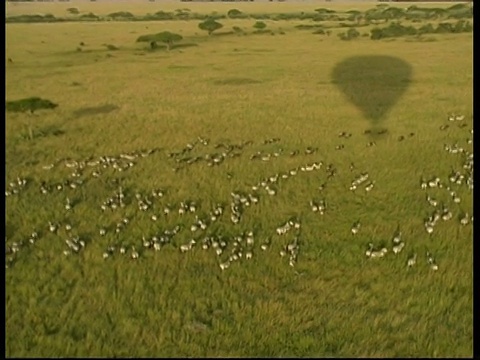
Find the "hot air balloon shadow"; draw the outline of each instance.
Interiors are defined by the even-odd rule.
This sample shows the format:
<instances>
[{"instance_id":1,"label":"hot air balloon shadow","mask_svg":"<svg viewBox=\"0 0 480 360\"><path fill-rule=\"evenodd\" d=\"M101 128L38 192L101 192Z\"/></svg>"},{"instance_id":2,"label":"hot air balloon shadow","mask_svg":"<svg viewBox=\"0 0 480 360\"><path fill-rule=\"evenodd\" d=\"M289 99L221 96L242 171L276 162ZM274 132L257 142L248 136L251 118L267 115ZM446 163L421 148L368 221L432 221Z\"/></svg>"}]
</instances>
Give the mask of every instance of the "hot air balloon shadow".
<instances>
[{"instance_id":1,"label":"hot air balloon shadow","mask_svg":"<svg viewBox=\"0 0 480 360\"><path fill-rule=\"evenodd\" d=\"M383 133L379 129L388 112L405 92L411 82L412 68L408 63L403 60L393 56L377 55L372 55L368 56L356 56L348 58L337 64L334 68L331 74L331 81L338 86L348 100L363 112L364 116L371 122L373 130L368 133Z\"/></svg>"}]
</instances>

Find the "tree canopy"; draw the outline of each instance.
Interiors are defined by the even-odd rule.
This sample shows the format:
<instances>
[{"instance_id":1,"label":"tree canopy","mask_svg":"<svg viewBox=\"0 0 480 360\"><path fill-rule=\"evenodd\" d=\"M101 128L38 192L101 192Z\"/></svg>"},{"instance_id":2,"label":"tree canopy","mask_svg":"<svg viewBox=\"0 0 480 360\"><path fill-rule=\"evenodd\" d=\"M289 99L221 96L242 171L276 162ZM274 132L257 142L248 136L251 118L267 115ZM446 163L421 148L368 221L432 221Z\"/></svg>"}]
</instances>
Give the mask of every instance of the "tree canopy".
<instances>
[{"instance_id":1,"label":"tree canopy","mask_svg":"<svg viewBox=\"0 0 480 360\"><path fill-rule=\"evenodd\" d=\"M265 29L267 25L262 21L258 21L252 26L255 28L260 30Z\"/></svg>"},{"instance_id":2,"label":"tree canopy","mask_svg":"<svg viewBox=\"0 0 480 360\"><path fill-rule=\"evenodd\" d=\"M54 103L49 100L36 97L27 98L13 101L6 101L6 110L10 112L25 112L29 111L30 113L34 113L34 111L44 109L54 109L59 105Z\"/></svg>"},{"instance_id":3,"label":"tree canopy","mask_svg":"<svg viewBox=\"0 0 480 360\"><path fill-rule=\"evenodd\" d=\"M159 33L143 35L137 38L136 42L149 42L152 49L156 47L158 42L164 43L167 45L167 49L170 50L173 43L181 41L183 38L181 35L167 31L164 31Z\"/></svg>"},{"instance_id":4,"label":"tree canopy","mask_svg":"<svg viewBox=\"0 0 480 360\"><path fill-rule=\"evenodd\" d=\"M201 30L208 31L209 36L210 35L215 31L223 27L224 26L220 23L211 18L208 19L200 23L199 24L198 26Z\"/></svg>"}]
</instances>

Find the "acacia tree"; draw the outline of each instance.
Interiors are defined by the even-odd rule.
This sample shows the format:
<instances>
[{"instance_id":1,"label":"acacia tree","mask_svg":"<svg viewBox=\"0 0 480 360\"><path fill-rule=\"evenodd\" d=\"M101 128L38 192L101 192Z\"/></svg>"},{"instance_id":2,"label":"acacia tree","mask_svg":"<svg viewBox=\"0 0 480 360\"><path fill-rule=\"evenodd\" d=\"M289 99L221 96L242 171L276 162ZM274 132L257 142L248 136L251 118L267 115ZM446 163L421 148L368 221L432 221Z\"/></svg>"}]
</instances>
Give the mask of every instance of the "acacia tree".
<instances>
[{"instance_id":1,"label":"acacia tree","mask_svg":"<svg viewBox=\"0 0 480 360\"><path fill-rule=\"evenodd\" d=\"M54 103L49 100L36 97L32 97L13 101L6 101L6 111L11 112L30 112L32 115L36 110L49 109L54 109L59 105Z\"/></svg>"},{"instance_id":2,"label":"acacia tree","mask_svg":"<svg viewBox=\"0 0 480 360\"><path fill-rule=\"evenodd\" d=\"M136 42L148 42L152 50L156 48L158 41L167 45L167 50L170 50L173 44L182 40L183 38L181 35L167 31L166 31L154 34L143 35L137 38Z\"/></svg>"},{"instance_id":3,"label":"acacia tree","mask_svg":"<svg viewBox=\"0 0 480 360\"><path fill-rule=\"evenodd\" d=\"M210 35L215 31L223 27L223 24L220 23L211 18L208 19L200 23L199 24L198 26L200 29L208 32L208 35Z\"/></svg>"}]
</instances>

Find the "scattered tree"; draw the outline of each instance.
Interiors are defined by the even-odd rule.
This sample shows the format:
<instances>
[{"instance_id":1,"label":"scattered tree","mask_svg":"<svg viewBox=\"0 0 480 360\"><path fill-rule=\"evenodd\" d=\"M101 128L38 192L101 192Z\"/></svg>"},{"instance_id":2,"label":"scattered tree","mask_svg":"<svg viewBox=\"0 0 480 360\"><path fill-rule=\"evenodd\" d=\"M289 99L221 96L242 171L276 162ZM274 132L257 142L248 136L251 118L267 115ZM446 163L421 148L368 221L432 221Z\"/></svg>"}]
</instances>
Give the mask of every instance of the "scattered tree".
<instances>
[{"instance_id":1,"label":"scattered tree","mask_svg":"<svg viewBox=\"0 0 480 360\"><path fill-rule=\"evenodd\" d=\"M223 27L223 25L213 19L210 18L206 20L200 23L199 23L198 27L202 30L207 31L210 36L214 31L215 31Z\"/></svg>"},{"instance_id":2,"label":"scattered tree","mask_svg":"<svg viewBox=\"0 0 480 360\"><path fill-rule=\"evenodd\" d=\"M54 109L59 105L54 103L49 100L36 97L31 97L23 99L14 101L6 101L6 110L10 112L25 112L29 111L32 115L36 110L47 109Z\"/></svg>"},{"instance_id":3,"label":"scattered tree","mask_svg":"<svg viewBox=\"0 0 480 360\"><path fill-rule=\"evenodd\" d=\"M167 50L170 50L173 44L182 40L183 38L181 35L167 31L166 31L154 34L143 35L137 38L136 42L148 42L152 50L156 48L158 41L167 45Z\"/></svg>"}]
</instances>

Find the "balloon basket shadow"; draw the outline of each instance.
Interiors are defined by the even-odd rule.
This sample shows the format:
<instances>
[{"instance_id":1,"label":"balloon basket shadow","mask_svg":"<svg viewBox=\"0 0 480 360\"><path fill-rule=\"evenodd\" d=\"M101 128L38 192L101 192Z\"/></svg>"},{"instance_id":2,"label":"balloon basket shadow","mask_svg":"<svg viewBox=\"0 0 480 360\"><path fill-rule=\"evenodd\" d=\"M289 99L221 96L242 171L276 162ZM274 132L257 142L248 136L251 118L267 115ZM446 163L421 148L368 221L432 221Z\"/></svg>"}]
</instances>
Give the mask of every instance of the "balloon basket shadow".
<instances>
[{"instance_id":1,"label":"balloon basket shadow","mask_svg":"<svg viewBox=\"0 0 480 360\"><path fill-rule=\"evenodd\" d=\"M389 132L387 128L378 126L372 126L374 127L370 127L363 132L363 134L369 138L371 140L379 140L385 137L389 134Z\"/></svg>"}]
</instances>

